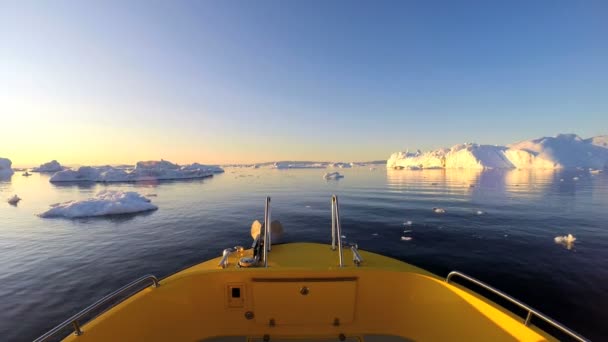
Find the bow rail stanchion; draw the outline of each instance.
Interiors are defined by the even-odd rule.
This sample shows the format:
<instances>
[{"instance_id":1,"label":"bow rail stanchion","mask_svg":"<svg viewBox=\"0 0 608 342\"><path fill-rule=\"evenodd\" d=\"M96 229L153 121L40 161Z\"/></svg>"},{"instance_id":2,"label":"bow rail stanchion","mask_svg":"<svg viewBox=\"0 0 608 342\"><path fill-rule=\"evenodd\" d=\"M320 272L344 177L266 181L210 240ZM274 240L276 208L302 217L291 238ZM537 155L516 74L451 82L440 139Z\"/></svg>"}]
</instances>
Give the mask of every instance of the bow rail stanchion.
<instances>
[{"instance_id":1,"label":"bow rail stanchion","mask_svg":"<svg viewBox=\"0 0 608 342\"><path fill-rule=\"evenodd\" d=\"M271 198L266 196L265 208L264 223L264 249L263 253L264 263L264 267L268 267L268 253L271 249L271 225L270 221L271 217L270 208L270 204Z\"/></svg>"},{"instance_id":2,"label":"bow rail stanchion","mask_svg":"<svg viewBox=\"0 0 608 342\"><path fill-rule=\"evenodd\" d=\"M332 202L331 200L332 208L332 249L335 250L336 244L337 239L338 254L339 260L339 268L344 266L343 260L342 241L341 227L339 209L339 203L337 195L332 195Z\"/></svg>"}]
</instances>

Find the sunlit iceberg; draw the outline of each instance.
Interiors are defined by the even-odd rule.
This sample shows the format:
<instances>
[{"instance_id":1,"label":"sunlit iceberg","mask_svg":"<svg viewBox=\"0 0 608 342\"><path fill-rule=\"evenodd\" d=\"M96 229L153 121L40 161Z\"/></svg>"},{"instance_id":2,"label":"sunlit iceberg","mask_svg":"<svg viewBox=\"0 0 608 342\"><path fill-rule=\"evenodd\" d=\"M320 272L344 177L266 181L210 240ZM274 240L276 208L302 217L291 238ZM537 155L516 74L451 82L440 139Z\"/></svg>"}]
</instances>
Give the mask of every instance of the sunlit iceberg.
<instances>
[{"instance_id":1,"label":"sunlit iceberg","mask_svg":"<svg viewBox=\"0 0 608 342\"><path fill-rule=\"evenodd\" d=\"M519 142L508 146L484 145L469 143L456 145L449 149L442 149L426 152L401 152L393 153L387 162L387 168L408 169L450 168L473 169L510 169L514 168L527 169L589 168L603 169L608 167L608 149L603 147L606 141L606 137L597 137L584 140L573 134L561 134L554 137L547 137Z\"/></svg>"},{"instance_id":2,"label":"sunlit iceberg","mask_svg":"<svg viewBox=\"0 0 608 342\"><path fill-rule=\"evenodd\" d=\"M80 201L70 201L62 203L53 204L49 210L38 215L45 218L56 217L77 218L135 213L149 211L158 209L158 207L150 202L150 200L136 192L126 192L120 191L106 190L98 193L95 197Z\"/></svg>"},{"instance_id":3,"label":"sunlit iceberg","mask_svg":"<svg viewBox=\"0 0 608 342\"><path fill-rule=\"evenodd\" d=\"M61 182L133 182L155 180L168 180L191 179L210 177L214 174L224 172L222 168L212 165L207 165L195 163L190 165L181 166L164 160L159 161L144 161L138 162L133 170L127 170L110 166L93 167L87 166L80 167L78 170L67 170L56 173L49 181L54 183Z\"/></svg>"},{"instance_id":4,"label":"sunlit iceberg","mask_svg":"<svg viewBox=\"0 0 608 342\"><path fill-rule=\"evenodd\" d=\"M66 169L66 168L61 165L58 161L54 160L51 161L43 164L42 164L38 167L32 169L31 171L34 172L38 172L49 173L62 171Z\"/></svg>"}]
</instances>

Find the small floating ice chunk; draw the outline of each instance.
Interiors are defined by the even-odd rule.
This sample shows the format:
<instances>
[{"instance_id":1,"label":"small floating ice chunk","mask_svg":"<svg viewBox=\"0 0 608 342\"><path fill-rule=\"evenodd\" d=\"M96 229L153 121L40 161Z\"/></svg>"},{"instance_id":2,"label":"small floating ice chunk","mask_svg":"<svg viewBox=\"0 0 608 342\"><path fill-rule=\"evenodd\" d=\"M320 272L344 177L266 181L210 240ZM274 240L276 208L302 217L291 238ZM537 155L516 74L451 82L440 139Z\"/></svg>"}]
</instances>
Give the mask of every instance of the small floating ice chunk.
<instances>
[{"instance_id":1,"label":"small floating ice chunk","mask_svg":"<svg viewBox=\"0 0 608 342\"><path fill-rule=\"evenodd\" d=\"M407 221L402 224L405 226L412 226L413 224L413 222L411 221Z\"/></svg>"},{"instance_id":2,"label":"small floating ice chunk","mask_svg":"<svg viewBox=\"0 0 608 342\"><path fill-rule=\"evenodd\" d=\"M38 215L43 218L54 217L60 217L73 218L112 215L142 212L158 209L158 207L150 202L150 200L136 192L128 192L109 190L105 190L98 193L95 197L80 201L70 201L62 203L53 204L49 210Z\"/></svg>"},{"instance_id":3,"label":"small floating ice chunk","mask_svg":"<svg viewBox=\"0 0 608 342\"><path fill-rule=\"evenodd\" d=\"M579 179L580 178L576 176L572 178L574 181L578 181Z\"/></svg>"},{"instance_id":4,"label":"small floating ice chunk","mask_svg":"<svg viewBox=\"0 0 608 342\"><path fill-rule=\"evenodd\" d=\"M342 240L343 239L346 239L346 236L345 235L341 235Z\"/></svg>"},{"instance_id":5,"label":"small floating ice chunk","mask_svg":"<svg viewBox=\"0 0 608 342\"><path fill-rule=\"evenodd\" d=\"M332 179L334 180L342 178L344 178L345 177L338 172L331 172L329 173L325 173L324 178L324 179L328 180Z\"/></svg>"},{"instance_id":6,"label":"small floating ice chunk","mask_svg":"<svg viewBox=\"0 0 608 342\"><path fill-rule=\"evenodd\" d=\"M442 208L436 207L435 207L432 209L435 213L440 214L446 213L446 210Z\"/></svg>"},{"instance_id":7,"label":"small floating ice chunk","mask_svg":"<svg viewBox=\"0 0 608 342\"><path fill-rule=\"evenodd\" d=\"M402 236L401 239L403 241L408 241L412 240L412 237Z\"/></svg>"},{"instance_id":8,"label":"small floating ice chunk","mask_svg":"<svg viewBox=\"0 0 608 342\"><path fill-rule=\"evenodd\" d=\"M22 199L17 196L18 195L13 195L13 196L9 198L7 202L12 205L15 205Z\"/></svg>"},{"instance_id":9,"label":"small floating ice chunk","mask_svg":"<svg viewBox=\"0 0 608 342\"><path fill-rule=\"evenodd\" d=\"M404 233L410 233L413 231L411 230L404 230L403 234Z\"/></svg>"},{"instance_id":10,"label":"small floating ice chunk","mask_svg":"<svg viewBox=\"0 0 608 342\"><path fill-rule=\"evenodd\" d=\"M486 213L484 211L478 210L476 212L477 215L483 215Z\"/></svg>"},{"instance_id":11,"label":"small floating ice chunk","mask_svg":"<svg viewBox=\"0 0 608 342\"><path fill-rule=\"evenodd\" d=\"M595 169L591 169L588 171L592 174L596 174L595 175L599 174L603 172L603 170Z\"/></svg>"},{"instance_id":12,"label":"small floating ice chunk","mask_svg":"<svg viewBox=\"0 0 608 342\"><path fill-rule=\"evenodd\" d=\"M560 182L563 182L565 180L562 178L561 177Z\"/></svg>"},{"instance_id":13,"label":"small floating ice chunk","mask_svg":"<svg viewBox=\"0 0 608 342\"><path fill-rule=\"evenodd\" d=\"M570 250L573 246L576 239L572 234L567 234L569 235L562 236L558 236L554 238L555 243L564 245L566 248Z\"/></svg>"},{"instance_id":14,"label":"small floating ice chunk","mask_svg":"<svg viewBox=\"0 0 608 342\"><path fill-rule=\"evenodd\" d=\"M372 233L372 236L378 236L378 233Z\"/></svg>"}]
</instances>

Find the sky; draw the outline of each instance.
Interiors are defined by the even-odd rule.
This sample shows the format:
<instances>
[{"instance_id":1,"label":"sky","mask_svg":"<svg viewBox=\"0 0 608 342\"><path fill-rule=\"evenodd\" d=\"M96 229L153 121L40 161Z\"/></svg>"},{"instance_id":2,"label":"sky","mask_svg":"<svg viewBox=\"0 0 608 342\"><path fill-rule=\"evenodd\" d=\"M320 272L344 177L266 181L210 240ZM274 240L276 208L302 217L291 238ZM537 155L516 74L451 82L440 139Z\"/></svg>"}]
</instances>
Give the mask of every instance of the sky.
<instances>
[{"instance_id":1,"label":"sky","mask_svg":"<svg viewBox=\"0 0 608 342\"><path fill-rule=\"evenodd\" d=\"M468 142L502 144L561 133L576 133L584 137L608 133L608 1L353 1L323 0L237 1L227 0L181 1L0 1L0 157L9 157L16 166L36 165L54 158L65 164L131 163L162 158L180 163L243 163L282 160L355 161L386 159L393 152L408 149L428 149Z\"/></svg>"}]
</instances>

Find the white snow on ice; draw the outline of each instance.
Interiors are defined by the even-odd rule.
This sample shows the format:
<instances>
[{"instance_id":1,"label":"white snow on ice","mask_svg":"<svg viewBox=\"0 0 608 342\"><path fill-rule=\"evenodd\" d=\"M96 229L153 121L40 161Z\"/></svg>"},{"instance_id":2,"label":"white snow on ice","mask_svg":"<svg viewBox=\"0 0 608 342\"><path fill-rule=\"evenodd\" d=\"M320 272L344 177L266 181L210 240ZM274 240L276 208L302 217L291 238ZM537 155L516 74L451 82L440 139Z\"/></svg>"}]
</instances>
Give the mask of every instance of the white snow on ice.
<instances>
[{"instance_id":1,"label":"white snow on ice","mask_svg":"<svg viewBox=\"0 0 608 342\"><path fill-rule=\"evenodd\" d=\"M435 213L440 214L446 213L446 210L442 208L441 208L436 207L432 209Z\"/></svg>"},{"instance_id":2,"label":"white snow on ice","mask_svg":"<svg viewBox=\"0 0 608 342\"><path fill-rule=\"evenodd\" d=\"M608 168L608 148L602 145L606 143L607 136L597 137L584 140L574 134L560 134L554 137L546 137L518 142L507 146L485 145L470 143L456 145L448 149L444 148L424 153L419 150L415 152L394 152L387 161L387 168L402 169L458 168L475 169L510 169L514 168L527 169L542 169L573 168L577 167L599 169Z\"/></svg>"},{"instance_id":3,"label":"white snow on ice","mask_svg":"<svg viewBox=\"0 0 608 342\"><path fill-rule=\"evenodd\" d=\"M159 209L158 207L150 202L150 200L136 192L126 192L120 191L106 190L98 193L96 197L80 201L70 201L62 203L53 204L49 210L38 215L45 218L54 217L62 217L71 218L88 217L123 214L141 212Z\"/></svg>"},{"instance_id":4,"label":"white snow on ice","mask_svg":"<svg viewBox=\"0 0 608 342\"><path fill-rule=\"evenodd\" d=\"M61 165L58 161L54 160L51 161L43 164L42 164L38 167L32 169L31 171L34 172L38 172L49 173L62 171L66 169L66 168Z\"/></svg>"},{"instance_id":5,"label":"white snow on ice","mask_svg":"<svg viewBox=\"0 0 608 342\"><path fill-rule=\"evenodd\" d=\"M0 158L0 178L7 178L13 175L14 173L13 169L12 168L12 163L10 159L4 158Z\"/></svg>"},{"instance_id":6,"label":"white snow on ice","mask_svg":"<svg viewBox=\"0 0 608 342\"><path fill-rule=\"evenodd\" d=\"M205 165L196 163L189 165L182 166L163 160L159 161L146 161L138 162L133 170L129 171L111 166L105 166L97 167L85 166L81 167L77 170L67 170L56 173L50 180L50 182L81 182L85 181L96 182L131 182L153 180L167 180L192 179L209 177L214 174L225 172L222 168L212 165Z\"/></svg>"}]
</instances>

